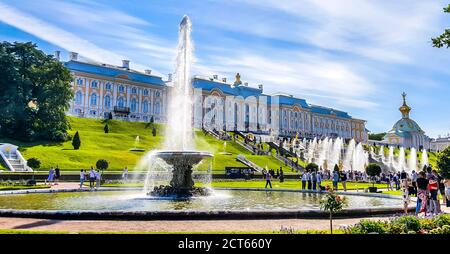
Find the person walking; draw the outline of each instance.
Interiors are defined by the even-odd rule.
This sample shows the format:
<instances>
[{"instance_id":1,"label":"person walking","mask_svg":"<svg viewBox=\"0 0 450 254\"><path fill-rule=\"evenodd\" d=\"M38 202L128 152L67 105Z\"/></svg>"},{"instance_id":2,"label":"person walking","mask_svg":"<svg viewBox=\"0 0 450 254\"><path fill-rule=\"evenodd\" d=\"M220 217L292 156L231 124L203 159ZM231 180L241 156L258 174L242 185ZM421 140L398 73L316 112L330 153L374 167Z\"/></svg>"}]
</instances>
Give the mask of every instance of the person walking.
<instances>
[{"instance_id":1,"label":"person walking","mask_svg":"<svg viewBox=\"0 0 450 254\"><path fill-rule=\"evenodd\" d=\"M430 203L430 214L433 215L437 215L439 212L439 202L437 197L438 195L439 186L438 183L437 171L436 170L432 170L432 172L428 180L429 180L428 187L430 200L429 205Z\"/></svg>"},{"instance_id":2,"label":"person walking","mask_svg":"<svg viewBox=\"0 0 450 254\"><path fill-rule=\"evenodd\" d=\"M268 184L272 190L271 177L272 177L270 173L268 171L265 175L266 183L265 188L267 188Z\"/></svg>"},{"instance_id":3,"label":"person walking","mask_svg":"<svg viewBox=\"0 0 450 254\"><path fill-rule=\"evenodd\" d=\"M305 172L307 171L303 172L301 182L302 180L302 190L304 190L306 186L307 178L307 172Z\"/></svg>"},{"instance_id":4,"label":"person walking","mask_svg":"<svg viewBox=\"0 0 450 254\"><path fill-rule=\"evenodd\" d=\"M310 190L312 189L312 176L310 172L308 170L307 175L307 189Z\"/></svg>"},{"instance_id":5,"label":"person walking","mask_svg":"<svg viewBox=\"0 0 450 254\"><path fill-rule=\"evenodd\" d=\"M425 216L426 216L427 208L426 203L427 205L428 189L428 179L426 179L426 175L424 171L421 171L418 176L417 181L417 186L418 190L417 197L416 210L416 214L421 214L419 213L425 212Z\"/></svg>"},{"instance_id":6,"label":"person walking","mask_svg":"<svg viewBox=\"0 0 450 254\"><path fill-rule=\"evenodd\" d=\"M59 180L61 175L60 174L60 170L58 164L57 167L55 169L55 185L58 185Z\"/></svg>"},{"instance_id":7,"label":"person walking","mask_svg":"<svg viewBox=\"0 0 450 254\"><path fill-rule=\"evenodd\" d=\"M321 172L317 172L316 176L317 182L317 187L319 191L322 191L322 187L321 184L322 180L322 176Z\"/></svg>"},{"instance_id":8,"label":"person walking","mask_svg":"<svg viewBox=\"0 0 450 254\"><path fill-rule=\"evenodd\" d=\"M344 171L342 172L342 176L341 180L344 191L347 191L346 184L348 177L346 172Z\"/></svg>"},{"instance_id":9,"label":"person walking","mask_svg":"<svg viewBox=\"0 0 450 254\"><path fill-rule=\"evenodd\" d=\"M101 184L101 174L100 170L97 170L97 172L95 172L96 185L96 189L100 189L99 188Z\"/></svg>"},{"instance_id":10,"label":"person walking","mask_svg":"<svg viewBox=\"0 0 450 254\"><path fill-rule=\"evenodd\" d=\"M123 170L123 172L122 177L123 181L127 181L128 179L128 169L126 166Z\"/></svg>"},{"instance_id":11,"label":"person walking","mask_svg":"<svg viewBox=\"0 0 450 254\"><path fill-rule=\"evenodd\" d=\"M415 170L413 170L411 176L412 184L414 191L414 193L411 193L415 196L417 196L417 180L418 176Z\"/></svg>"},{"instance_id":12,"label":"person walking","mask_svg":"<svg viewBox=\"0 0 450 254\"><path fill-rule=\"evenodd\" d=\"M317 174L319 174L315 171L313 171L311 176L312 180L312 190L316 191L314 190L316 190L317 182Z\"/></svg>"},{"instance_id":13,"label":"person walking","mask_svg":"<svg viewBox=\"0 0 450 254\"><path fill-rule=\"evenodd\" d=\"M338 171L334 171L333 174L333 189L336 191L338 191L338 185L339 177L339 173Z\"/></svg>"},{"instance_id":14,"label":"person walking","mask_svg":"<svg viewBox=\"0 0 450 254\"><path fill-rule=\"evenodd\" d=\"M445 179L444 178L443 183L445 187L445 194L446 206L449 207L450 207L450 181L449 179Z\"/></svg>"},{"instance_id":15,"label":"person walking","mask_svg":"<svg viewBox=\"0 0 450 254\"><path fill-rule=\"evenodd\" d=\"M280 176L279 177L280 183L283 183L284 181L284 173L282 168L280 168Z\"/></svg>"},{"instance_id":16,"label":"person walking","mask_svg":"<svg viewBox=\"0 0 450 254\"><path fill-rule=\"evenodd\" d=\"M85 179L85 174L84 169L81 169L80 174L80 189L84 188L83 187L83 186Z\"/></svg>"},{"instance_id":17,"label":"person walking","mask_svg":"<svg viewBox=\"0 0 450 254\"><path fill-rule=\"evenodd\" d=\"M49 185L52 185L53 181L54 181L55 171L52 166L49 171L49 173L48 177L45 182L46 185L48 181Z\"/></svg>"},{"instance_id":18,"label":"person walking","mask_svg":"<svg viewBox=\"0 0 450 254\"><path fill-rule=\"evenodd\" d=\"M96 174L94 169L92 166L89 172L89 185L91 190L93 190L96 178Z\"/></svg>"},{"instance_id":19,"label":"person walking","mask_svg":"<svg viewBox=\"0 0 450 254\"><path fill-rule=\"evenodd\" d=\"M403 207L405 215L409 214L408 213L408 207L411 200L410 199L408 187L409 187L408 182L406 179L403 182L402 180L401 189L402 191Z\"/></svg>"}]
</instances>

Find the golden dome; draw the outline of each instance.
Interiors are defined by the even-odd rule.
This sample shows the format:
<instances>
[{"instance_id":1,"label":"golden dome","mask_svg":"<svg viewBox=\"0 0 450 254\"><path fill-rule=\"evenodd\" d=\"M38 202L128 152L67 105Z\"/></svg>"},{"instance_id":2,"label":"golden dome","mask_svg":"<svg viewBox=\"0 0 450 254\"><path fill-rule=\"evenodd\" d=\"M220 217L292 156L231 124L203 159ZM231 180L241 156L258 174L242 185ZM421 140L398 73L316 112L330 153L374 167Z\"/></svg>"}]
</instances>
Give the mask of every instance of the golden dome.
<instances>
[{"instance_id":1,"label":"golden dome","mask_svg":"<svg viewBox=\"0 0 450 254\"><path fill-rule=\"evenodd\" d=\"M409 114L411 110L411 108L407 105L406 100L406 95L407 95L404 91L402 94L403 100L403 104L399 109L402 114L402 117L405 118L409 118Z\"/></svg>"}]
</instances>

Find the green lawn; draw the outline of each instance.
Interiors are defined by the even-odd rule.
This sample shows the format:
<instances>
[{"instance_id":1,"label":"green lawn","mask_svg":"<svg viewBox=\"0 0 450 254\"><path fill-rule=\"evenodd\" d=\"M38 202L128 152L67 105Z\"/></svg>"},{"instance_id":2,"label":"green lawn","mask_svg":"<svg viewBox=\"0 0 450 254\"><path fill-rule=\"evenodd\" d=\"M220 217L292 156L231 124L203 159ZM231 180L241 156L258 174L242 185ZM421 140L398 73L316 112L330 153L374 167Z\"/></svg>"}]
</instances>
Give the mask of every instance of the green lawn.
<instances>
[{"instance_id":1,"label":"green lawn","mask_svg":"<svg viewBox=\"0 0 450 254\"><path fill-rule=\"evenodd\" d=\"M50 167L58 166L64 171L85 169L94 166L98 159L106 159L109 163L109 167L108 172L113 171L120 171L126 166L132 170L145 153L129 151L129 149L135 147L142 148L148 151L162 147L164 130L164 125L155 124L157 131L157 136L153 137L151 134L151 128L147 123L133 122L128 122L113 120L108 121L109 129L109 133L105 134L103 129L105 124L104 120L68 117L71 125L70 134L74 135L77 130L80 134L81 146L79 150L74 150L70 141L61 143L49 142L27 142L27 143L9 139L0 139L0 142L11 143L18 145L21 152L26 159L34 157L41 161L41 170L47 171ZM212 161L212 165L213 173L224 173L225 166L238 167L246 166L235 159L240 154L245 156L261 167L267 167L276 169L284 165L271 156L255 156L244 148L232 141L227 141L226 151L232 155L219 154L224 151L224 142L216 139L208 135L205 136L202 131L196 131L195 134L196 149L204 151L208 151L214 154ZM200 166L200 170L205 170L210 166L207 162ZM139 145L135 141L137 136L139 136ZM286 173L290 173L291 169L287 168Z\"/></svg>"},{"instance_id":2,"label":"green lawn","mask_svg":"<svg viewBox=\"0 0 450 254\"><path fill-rule=\"evenodd\" d=\"M43 189L50 188L50 186L46 185L27 186L9 186L5 185L5 186L0 185L0 191L13 190L31 189Z\"/></svg>"}]
</instances>

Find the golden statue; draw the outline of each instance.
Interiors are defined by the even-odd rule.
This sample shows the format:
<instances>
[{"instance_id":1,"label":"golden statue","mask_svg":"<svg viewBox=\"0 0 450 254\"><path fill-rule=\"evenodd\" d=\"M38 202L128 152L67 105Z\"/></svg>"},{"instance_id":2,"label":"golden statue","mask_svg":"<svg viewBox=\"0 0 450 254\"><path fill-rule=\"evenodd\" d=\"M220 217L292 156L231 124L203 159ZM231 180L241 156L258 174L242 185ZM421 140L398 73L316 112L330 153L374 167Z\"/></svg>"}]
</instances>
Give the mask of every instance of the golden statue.
<instances>
[{"instance_id":1,"label":"golden statue","mask_svg":"<svg viewBox=\"0 0 450 254\"><path fill-rule=\"evenodd\" d=\"M405 118L409 118L409 114L411 110L411 108L407 105L406 100L406 95L407 95L404 91L402 94L403 100L403 104L399 109L402 114L402 117Z\"/></svg>"},{"instance_id":2,"label":"golden statue","mask_svg":"<svg viewBox=\"0 0 450 254\"><path fill-rule=\"evenodd\" d=\"M235 85L239 85L243 83L242 82L240 78L241 78L240 74L238 72L235 77L236 77L236 79L234 83Z\"/></svg>"}]
</instances>

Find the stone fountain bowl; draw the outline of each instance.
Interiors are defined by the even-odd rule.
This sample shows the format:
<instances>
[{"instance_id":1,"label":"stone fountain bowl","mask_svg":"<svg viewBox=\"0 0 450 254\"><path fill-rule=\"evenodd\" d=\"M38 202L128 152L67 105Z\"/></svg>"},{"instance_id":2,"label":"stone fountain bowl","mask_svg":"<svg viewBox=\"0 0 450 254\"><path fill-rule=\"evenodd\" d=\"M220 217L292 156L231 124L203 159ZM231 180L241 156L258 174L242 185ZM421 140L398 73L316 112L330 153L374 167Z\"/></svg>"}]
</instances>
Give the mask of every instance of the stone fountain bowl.
<instances>
[{"instance_id":1,"label":"stone fountain bowl","mask_svg":"<svg viewBox=\"0 0 450 254\"><path fill-rule=\"evenodd\" d=\"M184 164L193 165L197 164L202 160L207 157L213 157L213 154L208 152L196 151L188 151L167 150L165 151L159 151L155 153L155 156L162 159L167 163L170 165L179 164L183 163Z\"/></svg>"}]
</instances>

